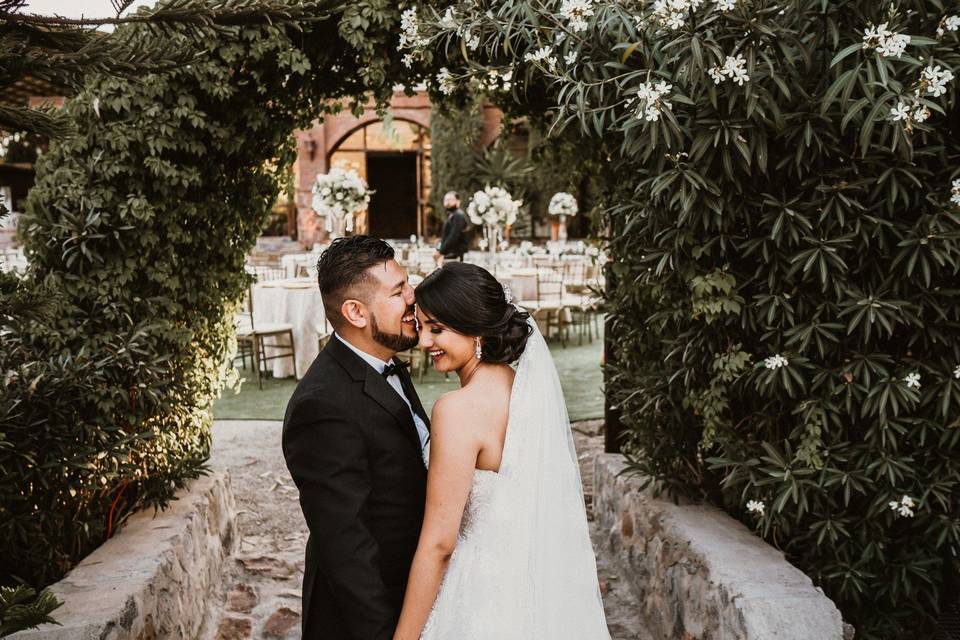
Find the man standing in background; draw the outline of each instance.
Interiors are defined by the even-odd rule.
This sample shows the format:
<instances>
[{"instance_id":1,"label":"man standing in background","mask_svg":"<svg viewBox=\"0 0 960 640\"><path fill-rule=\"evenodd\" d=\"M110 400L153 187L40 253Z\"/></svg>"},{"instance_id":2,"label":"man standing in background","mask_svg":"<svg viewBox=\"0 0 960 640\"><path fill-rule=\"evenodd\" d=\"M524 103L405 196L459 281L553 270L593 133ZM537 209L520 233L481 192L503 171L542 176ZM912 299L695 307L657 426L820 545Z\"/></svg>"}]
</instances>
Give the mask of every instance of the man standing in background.
<instances>
[{"instance_id":1,"label":"man standing in background","mask_svg":"<svg viewBox=\"0 0 960 640\"><path fill-rule=\"evenodd\" d=\"M443 198L443 205L449 216L443 225L440 244L434 257L442 264L442 260L456 260L461 261L468 248L468 239L466 234L469 224L467 217L460 207L460 200L457 192L451 191L445 194Z\"/></svg>"}]
</instances>

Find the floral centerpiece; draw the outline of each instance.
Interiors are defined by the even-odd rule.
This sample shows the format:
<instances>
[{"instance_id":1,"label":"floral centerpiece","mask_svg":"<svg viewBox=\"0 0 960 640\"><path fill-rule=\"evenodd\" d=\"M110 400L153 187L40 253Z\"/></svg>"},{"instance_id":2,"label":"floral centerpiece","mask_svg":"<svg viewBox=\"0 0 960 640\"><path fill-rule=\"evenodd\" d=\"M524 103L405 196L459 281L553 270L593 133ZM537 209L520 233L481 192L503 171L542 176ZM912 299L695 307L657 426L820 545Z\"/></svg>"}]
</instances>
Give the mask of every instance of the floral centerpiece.
<instances>
[{"instance_id":1,"label":"floral centerpiece","mask_svg":"<svg viewBox=\"0 0 960 640\"><path fill-rule=\"evenodd\" d=\"M317 214L325 217L325 230L335 238L353 232L355 214L365 208L373 191L369 189L367 184L354 170L334 167L326 174L317 175L313 190L312 207Z\"/></svg>"},{"instance_id":2,"label":"floral centerpiece","mask_svg":"<svg viewBox=\"0 0 960 640\"><path fill-rule=\"evenodd\" d=\"M558 192L551 198L548 208L549 215L557 217L558 221L556 225L553 239L565 241L567 237L566 224L566 216L575 216L578 212L578 205L576 199L572 194L565 192Z\"/></svg>"},{"instance_id":3,"label":"floral centerpiece","mask_svg":"<svg viewBox=\"0 0 960 640\"><path fill-rule=\"evenodd\" d=\"M486 186L483 190L475 192L467 207L467 213L472 223L484 227L486 245L491 254L495 254L501 239L503 226L509 226L515 223L522 201L513 199L509 192L500 187Z\"/></svg>"}]
</instances>

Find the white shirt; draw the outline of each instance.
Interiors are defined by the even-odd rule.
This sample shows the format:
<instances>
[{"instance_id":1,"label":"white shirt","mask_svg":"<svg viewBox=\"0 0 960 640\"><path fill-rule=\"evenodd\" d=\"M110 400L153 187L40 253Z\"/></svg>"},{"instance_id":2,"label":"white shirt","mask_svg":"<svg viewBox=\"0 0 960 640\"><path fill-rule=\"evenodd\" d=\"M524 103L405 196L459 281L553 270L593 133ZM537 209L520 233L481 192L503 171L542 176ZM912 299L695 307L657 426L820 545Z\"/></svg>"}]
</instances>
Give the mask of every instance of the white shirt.
<instances>
[{"instance_id":1,"label":"white shirt","mask_svg":"<svg viewBox=\"0 0 960 640\"><path fill-rule=\"evenodd\" d=\"M407 405L411 413L421 445L421 451L425 449L429 436L429 432L424 422L420 417L413 409L409 399L406 396L402 389L401 383L398 375L394 374L386 378L389 385L394 389ZM334 336L371 366L381 375L389 364L359 349L335 333Z\"/></svg>"}]
</instances>

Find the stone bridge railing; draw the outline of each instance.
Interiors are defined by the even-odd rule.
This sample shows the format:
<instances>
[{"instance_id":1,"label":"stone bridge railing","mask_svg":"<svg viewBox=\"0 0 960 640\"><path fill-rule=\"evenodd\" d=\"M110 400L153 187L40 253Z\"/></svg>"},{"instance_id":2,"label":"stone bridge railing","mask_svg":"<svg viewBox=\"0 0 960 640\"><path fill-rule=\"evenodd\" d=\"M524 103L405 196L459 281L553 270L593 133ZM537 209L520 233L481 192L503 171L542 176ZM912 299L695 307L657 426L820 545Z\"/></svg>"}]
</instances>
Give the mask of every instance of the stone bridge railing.
<instances>
[{"instance_id":1,"label":"stone bridge railing","mask_svg":"<svg viewBox=\"0 0 960 640\"><path fill-rule=\"evenodd\" d=\"M844 626L839 610L806 575L787 562L783 555L719 509L709 505L679 504L653 497L651 489L640 490L640 479L618 475L627 467L622 456L606 454L595 458L593 514L602 536L600 553L612 554L642 608L649 630L656 640L843 640L852 638L852 629Z\"/></svg>"}]
</instances>

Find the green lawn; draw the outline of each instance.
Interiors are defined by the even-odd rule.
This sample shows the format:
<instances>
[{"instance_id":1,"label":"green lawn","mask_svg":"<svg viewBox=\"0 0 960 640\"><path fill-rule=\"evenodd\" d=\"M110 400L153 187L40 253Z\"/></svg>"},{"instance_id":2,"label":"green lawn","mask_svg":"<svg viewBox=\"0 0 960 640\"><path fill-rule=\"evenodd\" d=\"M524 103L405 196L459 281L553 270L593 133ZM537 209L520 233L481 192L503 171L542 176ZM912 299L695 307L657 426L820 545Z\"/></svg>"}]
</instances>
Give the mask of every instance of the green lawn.
<instances>
[{"instance_id":1,"label":"green lawn","mask_svg":"<svg viewBox=\"0 0 960 640\"><path fill-rule=\"evenodd\" d=\"M558 343L551 343L551 348L564 390L571 421L603 417L602 371L600 365L602 346L602 338L577 346L575 337L565 349ZM250 371L243 371L243 382L239 392L228 391L214 404L214 415L216 419L266 419L281 420L287 403L296 385L295 379L265 379L263 391L258 389ZM457 377L452 374L447 378L431 369L420 382L414 381L419 395L427 412L431 411L434 402L444 393L458 387Z\"/></svg>"}]
</instances>

